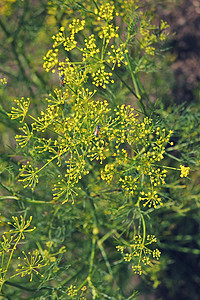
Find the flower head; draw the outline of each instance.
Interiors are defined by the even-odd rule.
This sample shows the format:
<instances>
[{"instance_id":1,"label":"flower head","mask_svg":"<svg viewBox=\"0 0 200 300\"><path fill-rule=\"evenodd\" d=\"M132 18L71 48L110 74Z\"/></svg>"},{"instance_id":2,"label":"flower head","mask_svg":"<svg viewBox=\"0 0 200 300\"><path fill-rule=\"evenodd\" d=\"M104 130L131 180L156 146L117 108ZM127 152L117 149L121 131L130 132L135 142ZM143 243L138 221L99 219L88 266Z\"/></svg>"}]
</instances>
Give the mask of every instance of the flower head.
<instances>
[{"instance_id":1,"label":"flower head","mask_svg":"<svg viewBox=\"0 0 200 300\"><path fill-rule=\"evenodd\" d=\"M13 107L12 108L11 112L8 114L11 118L12 119L17 119L21 117L22 117L22 120L19 122L21 123L23 122L27 114L29 108L30 102L30 98L28 98L25 100L23 96L20 100L14 100L16 103L18 107L17 108Z\"/></svg>"},{"instance_id":2,"label":"flower head","mask_svg":"<svg viewBox=\"0 0 200 300\"><path fill-rule=\"evenodd\" d=\"M187 177L189 174L190 167L186 167L182 165L180 165L181 172L180 177Z\"/></svg>"},{"instance_id":3,"label":"flower head","mask_svg":"<svg viewBox=\"0 0 200 300\"><path fill-rule=\"evenodd\" d=\"M14 221L14 223L8 222L8 224L9 224L14 227L14 228L9 231L9 234L16 234L24 239L25 238L24 233L27 232L32 232L36 227L30 229L26 229L29 227L32 220L32 215L29 220L25 221L26 220L22 217L24 216L20 216L20 220L16 217L13 216L12 218Z\"/></svg>"}]
</instances>

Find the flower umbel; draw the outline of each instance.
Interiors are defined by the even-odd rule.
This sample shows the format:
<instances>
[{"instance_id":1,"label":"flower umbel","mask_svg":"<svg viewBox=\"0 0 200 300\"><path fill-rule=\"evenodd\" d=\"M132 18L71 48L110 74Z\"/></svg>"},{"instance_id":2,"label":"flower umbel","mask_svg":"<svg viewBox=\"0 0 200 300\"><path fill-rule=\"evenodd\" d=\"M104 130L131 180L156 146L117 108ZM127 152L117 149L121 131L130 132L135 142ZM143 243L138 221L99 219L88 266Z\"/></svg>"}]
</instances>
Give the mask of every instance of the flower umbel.
<instances>
[{"instance_id":1,"label":"flower umbel","mask_svg":"<svg viewBox=\"0 0 200 300\"><path fill-rule=\"evenodd\" d=\"M32 215L29 220L25 221L24 217L22 216L20 216L20 220L16 217L12 216L13 221L14 221L13 223L9 222L7 223L15 228L13 229L6 233L12 234L16 234L18 238L18 234L19 235L24 239L25 237L24 233L29 232L35 231L36 227L30 229L26 229L29 227L32 220Z\"/></svg>"},{"instance_id":2,"label":"flower umbel","mask_svg":"<svg viewBox=\"0 0 200 300\"><path fill-rule=\"evenodd\" d=\"M23 277L26 275L30 275L30 281L32 281L34 273L43 277L43 276L38 270L47 265L47 264L46 260L39 255L39 251L37 250L36 249L33 253L29 252L28 255L23 251L22 252L24 256L24 258L19 257L17 258L23 262L23 263L18 265L18 269L15 270L20 273L17 274L20 274L22 278Z\"/></svg>"},{"instance_id":3,"label":"flower umbel","mask_svg":"<svg viewBox=\"0 0 200 300\"><path fill-rule=\"evenodd\" d=\"M118 246L116 247L118 251L120 251L123 256L125 261L130 262L130 261L134 263L132 266L133 272L139 275L141 275L144 271L146 265L148 265L152 264L154 257L157 261L162 253L157 249L153 250L152 251L149 247L151 244L156 242L157 240L155 236L153 235L148 235L144 241L144 238L140 235L136 235L133 240L133 243L128 246ZM125 252L128 251L128 253Z\"/></svg>"},{"instance_id":4,"label":"flower umbel","mask_svg":"<svg viewBox=\"0 0 200 300\"><path fill-rule=\"evenodd\" d=\"M4 283L10 279L15 277L21 274L21 273L16 272L13 274L9 274L11 273L10 266L12 262L15 255L15 251L19 251L21 247L17 247L21 240L25 238L25 233L31 232L35 230L35 227L33 228L28 229L32 220L32 215L29 220L26 221L24 217L20 215L20 219L17 217L12 216L12 218L14 222L8 222L6 223L10 226L14 228L9 230L11 231L5 232L2 236L3 240L0 240L0 254L1 258L0 279L0 293L2 289L4 284Z\"/></svg>"},{"instance_id":5,"label":"flower umbel","mask_svg":"<svg viewBox=\"0 0 200 300\"><path fill-rule=\"evenodd\" d=\"M38 169L36 166L35 170L29 162L26 163L28 164L23 165L21 169L20 170L20 176L24 178L23 179L19 179L19 181L26 182L28 183L24 185L24 187L25 189L28 185L33 190L38 182Z\"/></svg>"},{"instance_id":6,"label":"flower umbel","mask_svg":"<svg viewBox=\"0 0 200 300\"><path fill-rule=\"evenodd\" d=\"M25 147L33 135L33 132L30 132L30 130L27 124L25 122L25 124L22 128L18 128L23 131L24 135L17 135L15 136L16 140L22 148Z\"/></svg>"},{"instance_id":7,"label":"flower umbel","mask_svg":"<svg viewBox=\"0 0 200 300\"><path fill-rule=\"evenodd\" d=\"M190 167L186 167L182 165L180 165L180 168L181 172L180 177L183 177L181 178L186 177L189 175Z\"/></svg>"},{"instance_id":8,"label":"flower umbel","mask_svg":"<svg viewBox=\"0 0 200 300\"><path fill-rule=\"evenodd\" d=\"M12 119L17 119L22 117L22 120L19 122L21 123L23 122L27 114L29 108L30 102L30 98L28 98L25 100L23 96L20 100L14 100L16 103L18 107L19 108L12 107L12 109L10 113L8 114L11 118Z\"/></svg>"},{"instance_id":9,"label":"flower umbel","mask_svg":"<svg viewBox=\"0 0 200 300\"><path fill-rule=\"evenodd\" d=\"M77 295L78 291L76 287L76 286L71 285L68 289L67 287L66 293L67 291L68 296L75 297Z\"/></svg>"},{"instance_id":10,"label":"flower umbel","mask_svg":"<svg viewBox=\"0 0 200 300\"><path fill-rule=\"evenodd\" d=\"M143 190L140 194L142 195L139 197L139 201L144 201L143 207L144 205L144 207L148 205L148 207L154 206L153 207L155 208L159 205L163 205L161 198L159 197L156 190L152 190L154 191L150 191L146 193Z\"/></svg>"}]
</instances>

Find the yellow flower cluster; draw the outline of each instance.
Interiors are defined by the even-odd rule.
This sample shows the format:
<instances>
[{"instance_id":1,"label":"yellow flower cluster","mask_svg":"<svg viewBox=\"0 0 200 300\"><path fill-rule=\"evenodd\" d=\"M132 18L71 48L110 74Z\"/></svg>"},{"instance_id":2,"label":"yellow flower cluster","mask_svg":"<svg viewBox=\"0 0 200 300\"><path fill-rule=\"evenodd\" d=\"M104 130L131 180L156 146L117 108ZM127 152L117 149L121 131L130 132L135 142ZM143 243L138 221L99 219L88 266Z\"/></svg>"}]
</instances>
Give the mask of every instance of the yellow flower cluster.
<instances>
[{"instance_id":1,"label":"yellow flower cluster","mask_svg":"<svg viewBox=\"0 0 200 300\"><path fill-rule=\"evenodd\" d=\"M119 12L120 16L125 17L127 17L138 9L139 5L138 7L139 0L118 0L118 1L120 4Z\"/></svg>"},{"instance_id":2,"label":"yellow flower cluster","mask_svg":"<svg viewBox=\"0 0 200 300\"><path fill-rule=\"evenodd\" d=\"M35 130L39 131L44 132L49 125L53 124L58 120L59 116L59 107L54 105L48 105L46 112L41 111L41 117L38 117L36 121L37 122L32 123L32 129Z\"/></svg>"},{"instance_id":3,"label":"yellow flower cluster","mask_svg":"<svg viewBox=\"0 0 200 300\"><path fill-rule=\"evenodd\" d=\"M18 108L12 107L11 113L7 114L12 118L10 119L17 119L22 117L21 123L23 122L27 114L29 108L30 102L30 98L25 99L23 96L20 100L16 99L13 101L17 104Z\"/></svg>"},{"instance_id":4,"label":"yellow flower cluster","mask_svg":"<svg viewBox=\"0 0 200 300\"><path fill-rule=\"evenodd\" d=\"M145 203L143 205L144 207L148 205L149 207L153 206L155 208L159 205L163 205L162 200L158 195L156 190L153 190L146 193L143 191L139 194L142 196L139 197L139 201L145 201Z\"/></svg>"},{"instance_id":5,"label":"yellow flower cluster","mask_svg":"<svg viewBox=\"0 0 200 300\"><path fill-rule=\"evenodd\" d=\"M80 290L78 289L77 288L74 284L74 287L73 285L69 285L71 286L67 288L66 291L67 295L71 298L69 299L74 299L75 296L78 299L82 300L86 300L86 297L84 296L83 295L87 289L86 285L85 287L84 285ZM79 295L78 296L78 291L81 294Z\"/></svg>"},{"instance_id":6,"label":"yellow flower cluster","mask_svg":"<svg viewBox=\"0 0 200 300\"><path fill-rule=\"evenodd\" d=\"M123 180L123 178L121 178L118 180L122 182L122 188L126 191L131 195L133 195L135 190L137 189L138 185L136 184L138 180L139 177L132 178L132 177L130 174L129 176L125 176Z\"/></svg>"},{"instance_id":7,"label":"yellow flower cluster","mask_svg":"<svg viewBox=\"0 0 200 300\"><path fill-rule=\"evenodd\" d=\"M65 37L63 31L64 33L64 27L62 27L59 29L59 33L55 36L54 34L52 37L53 40L55 40L53 46L53 48L57 47L65 41Z\"/></svg>"},{"instance_id":8,"label":"yellow flower cluster","mask_svg":"<svg viewBox=\"0 0 200 300\"><path fill-rule=\"evenodd\" d=\"M102 29L99 33L100 40L101 39L105 39L107 45L109 43L111 39L115 37L118 38L119 36L117 32L118 28L119 28L118 26L114 27L113 24L107 24L104 26L102 26Z\"/></svg>"},{"instance_id":9,"label":"yellow flower cluster","mask_svg":"<svg viewBox=\"0 0 200 300\"><path fill-rule=\"evenodd\" d=\"M108 54L109 58L107 60L108 63L111 63L112 61L113 65L112 70L114 70L116 63L118 67L121 67L121 62L125 61L124 60L124 54L129 52L128 51L126 48L126 50L122 50L123 45L121 44L116 50L113 44L111 47L112 54L109 50ZM125 62L125 66L126 65L129 63Z\"/></svg>"},{"instance_id":10,"label":"yellow flower cluster","mask_svg":"<svg viewBox=\"0 0 200 300\"><path fill-rule=\"evenodd\" d=\"M68 296L73 297L75 297L77 295L78 291L76 287L76 286L71 285L68 289L67 287L66 293L67 291Z\"/></svg>"},{"instance_id":11,"label":"yellow flower cluster","mask_svg":"<svg viewBox=\"0 0 200 300\"><path fill-rule=\"evenodd\" d=\"M12 228L13 226L13 229L10 229L9 234L13 234L18 235L23 239L25 238L25 233L34 231L37 228L35 227L30 229L26 229L30 226L32 220L32 216L30 216L29 220L25 220L23 216L20 216L20 220L18 217L12 216L13 222L8 222L9 226L10 224ZM5 234L7 233L6 231Z\"/></svg>"},{"instance_id":12,"label":"yellow flower cluster","mask_svg":"<svg viewBox=\"0 0 200 300\"><path fill-rule=\"evenodd\" d=\"M55 184L53 189L51 190L54 192L53 195L53 200L55 201L59 199L63 199L62 204L66 203L70 199L72 200L72 204L74 204L74 197L77 196L78 196L78 194L74 189L74 187L75 183L70 181L66 181L65 179L61 178L61 175L58 175L58 182Z\"/></svg>"},{"instance_id":13,"label":"yellow flower cluster","mask_svg":"<svg viewBox=\"0 0 200 300\"><path fill-rule=\"evenodd\" d=\"M141 37L140 39L141 49L144 49L146 53L152 56L156 55L155 54L155 51L156 49L154 45L160 41L164 42L167 38L167 34L164 30L170 26L167 23L162 20L161 21L160 27L158 28L154 25L150 24L148 18L144 17L143 18L140 25L140 33Z\"/></svg>"},{"instance_id":14,"label":"yellow flower cluster","mask_svg":"<svg viewBox=\"0 0 200 300\"><path fill-rule=\"evenodd\" d=\"M114 174L114 164L106 164L105 168L101 170L101 176L102 180L108 181L106 182L109 184L110 184L113 178Z\"/></svg>"},{"instance_id":15,"label":"yellow flower cluster","mask_svg":"<svg viewBox=\"0 0 200 300\"><path fill-rule=\"evenodd\" d=\"M102 87L105 89L109 83L114 83L114 79L111 79L112 74L109 69L115 70L116 63L119 68L122 63L127 64L125 60L125 55L127 51L122 43L118 46L119 42L115 45L109 45L111 39L119 39L119 36L117 32L118 28L112 22L114 16L113 13L114 7L108 3L107 4L100 6L96 16L97 20L101 25L98 29L99 36L102 41L102 47L97 46L97 42L93 33L84 39L83 46L79 47L75 38L75 34L84 29L85 24L85 20L74 19L68 28L69 36L65 36L65 31L63 26L60 28L59 33L52 37L54 41L53 46L54 49L49 50L44 58L44 62L43 66L46 71L52 70L54 72L57 65L61 75L64 75L64 83L74 90L80 87L83 83L87 81L88 76L92 76L93 80L92 83L97 87ZM70 51L76 48L80 54L82 52L82 61L75 63L71 62L69 58L58 63L58 54L60 45L62 45L66 51ZM111 64L110 68L107 64Z\"/></svg>"},{"instance_id":16,"label":"yellow flower cluster","mask_svg":"<svg viewBox=\"0 0 200 300\"><path fill-rule=\"evenodd\" d=\"M25 147L29 141L32 137L33 136L33 132L31 131L30 133L30 130L27 124L25 123L23 127L19 128L24 134L25 135L17 135L15 136L16 140L19 144L21 147Z\"/></svg>"},{"instance_id":17,"label":"yellow flower cluster","mask_svg":"<svg viewBox=\"0 0 200 300\"><path fill-rule=\"evenodd\" d=\"M181 173L180 177L187 177L189 174L190 167L186 167L182 165L180 165Z\"/></svg>"},{"instance_id":18,"label":"yellow flower cluster","mask_svg":"<svg viewBox=\"0 0 200 300\"><path fill-rule=\"evenodd\" d=\"M69 29L70 29L72 35L74 35L80 31L84 29L85 24L85 20L81 20L81 21L78 19L74 19L72 23L72 24L69 25Z\"/></svg>"},{"instance_id":19,"label":"yellow flower cluster","mask_svg":"<svg viewBox=\"0 0 200 300\"><path fill-rule=\"evenodd\" d=\"M106 21L108 22L113 20L113 13L115 8L114 5L110 5L110 3L106 3L103 5L101 5L99 9L96 8L94 12L95 12L96 16L97 14L98 16L97 20L100 20L101 18Z\"/></svg>"},{"instance_id":20,"label":"yellow flower cluster","mask_svg":"<svg viewBox=\"0 0 200 300\"><path fill-rule=\"evenodd\" d=\"M155 56L155 46L154 48L153 44L156 43L157 39L156 35L154 33L150 33L150 29L147 26L147 21L144 21L143 19L143 21L140 28L141 40L141 48L144 49L145 49L146 53L153 56L154 54ZM155 30L155 26L153 26L154 31Z\"/></svg>"},{"instance_id":21,"label":"yellow flower cluster","mask_svg":"<svg viewBox=\"0 0 200 300\"><path fill-rule=\"evenodd\" d=\"M4 85L8 84L7 83L7 82L6 78L2 78L1 80L0 78L0 82Z\"/></svg>"},{"instance_id":22,"label":"yellow flower cluster","mask_svg":"<svg viewBox=\"0 0 200 300\"><path fill-rule=\"evenodd\" d=\"M26 122L22 129L23 135L17 135L16 139L22 148L28 143L32 143L32 137L38 134L37 139L37 144L34 143L34 150L38 153L46 152L50 155L45 164L39 169L35 169L28 163L22 167L20 174L24 178L20 180L33 189L38 182L38 174L55 159L59 167L65 165L66 171L65 175L57 181L54 187L54 200L58 200L61 196L63 202L67 202L69 198L73 199L73 195L77 195L76 189L81 178L89 173L90 168L88 163L88 159L91 161L96 160L102 164L107 158L108 160L101 171L101 179L110 184L114 178L117 185L130 197L140 195L138 200L144 202L144 207L146 205L155 207L162 204L160 197L158 197L158 187L165 184L166 171L154 166L163 158L166 143L169 142L170 135L158 127L154 128L152 120L145 118L141 122L134 113L133 107L122 105L117 107L112 114L109 105L107 101L93 101L92 98L95 94L87 89L82 88L73 93L72 99L67 88L64 94L56 89L54 97L51 93L47 99L48 104L46 111L41 111L41 115L37 118L30 116L33 120L31 132ZM46 130L50 130L57 134L57 138L42 138L38 135ZM100 124L100 132L95 136L94 132L97 124ZM23 109L23 102L27 111L27 102L23 99L21 103ZM63 113L63 104L68 112L65 116ZM14 117L21 117L21 112L16 116L13 108ZM145 187L141 192L141 180Z\"/></svg>"},{"instance_id":23,"label":"yellow flower cluster","mask_svg":"<svg viewBox=\"0 0 200 300\"><path fill-rule=\"evenodd\" d=\"M89 58L91 57L95 57L96 54L100 52L100 51L97 47L96 42L95 44L96 40L94 37L94 34L92 34L88 37L88 41L87 39L84 40L85 44L85 48L81 48L81 50L83 53L83 61L85 61Z\"/></svg>"},{"instance_id":24,"label":"yellow flower cluster","mask_svg":"<svg viewBox=\"0 0 200 300\"><path fill-rule=\"evenodd\" d=\"M67 58L66 57L65 62L60 62L59 65L58 70L61 72L60 75L63 74L64 76L64 83L68 86L73 90L77 90L86 82L88 77L87 74L87 69L83 69L82 66L78 66L70 62L71 61Z\"/></svg>"},{"instance_id":25,"label":"yellow flower cluster","mask_svg":"<svg viewBox=\"0 0 200 300\"><path fill-rule=\"evenodd\" d=\"M112 80L109 78L113 75L112 74L111 72L107 72L105 71L105 67L104 65L100 67L96 72L91 74L93 78L93 82L92 82L96 87L100 86L104 88L105 89L107 84L109 84L109 82L114 83L114 80Z\"/></svg>"},{"instance_id":26,"label":"yellow flower cluster","mask_svg":"<svg viewBox=\"0 0 200 300\"><path fill-rule=\"evenodd\" d=\"M32 165L28 161L24 166L23 164L21 169L20 167L20 176L24 179L20 179L18 180L24 183L25 183L24 188L28 187L28 186L32 188L30 189L34 190L35 187L39 180L38 177L38 169L36 166L35 170Z\"/></svg>"},{"instance_id":27,"label":"yellow flower cluster","mask_svg":"<svg viewBox=\"0 0 200 300\"><path fill-rule=\"evenodd\" d=\"M46 259L41 257L43 256L39 255L39 250L35 250L37 251L33 251L33 253L29 252L28 255L23 251L22 252L24 256L24 258L18 257L18 259L23 263L18 264L18 268L15 270L21 274L21 277L23 277L26 275L30 275L30 282L32 281L33 277L34 274L39 275L42 277L44 276L38 271L38 270L47 265Z\"/></svg>"},{"instance_id":28,"label":"yellow flower cluster","mask_svg":"<svg viewBox=\"0 0 200 300\"><path fill-rule=\"evenodd\" d=\"M53 35L52 38L54 41L53 48L57 47L62 44L63 44L66 51L69 51L75 48L77 44L77 43L75 40L75 34L84 29L85 24L85 20L80 21L79 19L74 19L70 25L69 23L69 27L70 37L65 38L64 27L61 27L58 34L57 35Z\"/></svg>"},{"instance_id":29,"label":"yellow flower cluster","mask_svg":"<svg viewBox=\"0 0 200 300\"><path fill-rule=\"evenodd\" d=\"M43 63L43 67L47 72L54 68L58 63L58 49L55 49L54 52L51 48L43 58L45 62ZM53 74L55 71L56 70L52 70Z\"/></svg>"},{"instance_id":30,"label":"yellow flower cluster","mask_svg":"<svg viewBox=\"0 0 200 300\"><path fill-rule=\"evenodd\" d=\"M41 275L39 270L46 265L47 265L47 261L40 256L38 250L33 250L33 253L28 252L28 256L24 251L21 251L23 255L23 259L19 256L20 250L18 246L25 238L27 233L33 232L37 227L30 228L31 223L32 219L32 215L27 221L21 214L19 217L12 216L12 221L6 224L8 228L12 228L8 232L4 232L0 241L0 251L1 261L1 270L0 289L0 293L2 292L2 288L5 282L9 281L9 279L14 277L21 276L30 275L30 281L32 281L34 274ZM18 258L21 262L17 267L18 268L13 268L13 263L16 260L13 260L14 257Z\"/></svg>"},{"instance_id":31,"label":"yellow flower cluster","mask_svg":"<svg viewBox=\"0 0 200 300\"><path fill-rule=\"evenodd\" d=\"M116 110L116 117L112 119L116 127L120 123L120 130L110 127L107 128L107 135L109 142L114 141L113 145L116 150L112 153L113 163L107 165L107 163L102 171L101 169L101 178L109 184L115 173L115 180L117 180L123 190L130 196L135 196L140 192L139 202L144 201L144 206L155 207L162 204L161 198L157 195L158 191L155 188L165 184L166 173L165 169L156 168L154 165L156 161L160 161L163 157L165 149L165 144L169 142L170 134L166 135L165 130L160 130L160 128L154 129L151 120L146 118L142 123L134 116L133 111L130 107L123 105ZM132 149L130 154L130 150L122 148L122 143L128 143ZM141 181L145 182L145 191L140 191ZM157 136L157 139L152 140L153 135ZM144 144L149 149L145 152ZM110 170L110 166L112 166L112 170Z\"/></svg>"},{"instance_id":32,"label":"yellow flower cluster","mask_svg":"<svg viewBox=\"0 0 200 300\"><path fill-rule=\"evenodd\" d=\"M169 29L169 26L166 21L161 20L160 26L159 31L160 29L159 36L159 40L161 41L165 41L168 35L169 34L165 31L168 27Z\"/></svg>"},{"instance_id":33,"label":"yellow flower cluster","mask_svg":"<svg viewBox=\"0 0 200 300\"><path fill-rule=\"evenodd\" d=\"M46 101L56 106L58 106L65 103L65 100L67 100L69 96L69 94L64 91L63 92L60 90L56 88L54 91L55 95L55 96L51 94L49 94L49 98L46 98Z\"/></svg>"},{"instance_id":34,"label":"yellow flower cluster","mask_svg":"<svg viewBox=\"0 0 200 300\"><path fill-rule=\"evenodd\" d=\"M157 186L162 185L160 184L164 185L165 184L165 180L167 171L164 169L161 171L158 167L158 169L151 168L153 169L147 174L150 176L151 184L156 187Z\"/></svg>"},{"instance_id":35,"label":"yellow flower cluster","mask_svg":"<svg viewBox=\"0 0 200 300\"><path fill-rule=\"evenodd\" d=\"M140 235L135 235L133 239L133 243L128 246L127 245L121 246L121 245L116 247L118 251L120 251L123 256L125 261L130 262L130 261L133 263L132 268L134 273L140 275L142 274L145 268L145 266L152 264L154 258L159 259L161 254L161 252L157 249L153 250L149 248L149 246L157 241L156 237L153 235L149 235L145 238Z\"/></svg>"}]
</instances>

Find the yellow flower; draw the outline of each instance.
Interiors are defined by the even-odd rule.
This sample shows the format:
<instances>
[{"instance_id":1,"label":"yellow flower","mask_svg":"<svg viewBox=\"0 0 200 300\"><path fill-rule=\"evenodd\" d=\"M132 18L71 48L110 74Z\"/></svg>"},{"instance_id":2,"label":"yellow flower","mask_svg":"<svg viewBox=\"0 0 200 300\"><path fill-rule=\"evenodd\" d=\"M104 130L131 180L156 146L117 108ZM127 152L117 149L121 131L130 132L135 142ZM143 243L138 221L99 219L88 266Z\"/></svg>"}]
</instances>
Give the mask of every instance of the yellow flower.
<instances>
[{"instance_id":1,"label":"yellow flower","mask_svg":"<svg viewBox=\"0 0 200 300\"><path fill-rule=\"evenodd\" d=\"M0 82L4 85L5 84L7 84L7 82L6 78L2 78L1 80L0 78Z\"/></svg>"},{"instance_id":2,"label":"yellow flower","mask_svg":"<svg viewBox=\"0 0 200 300\"><path fill-rule=\"evenodd\" d=\"M187 177L189 174L190 167L186 167L182 165L180 165L181 174L180 177Z\"/></svg>"},{"instance_id":3,"label":"yellow flower","mask_svg":"<svg viewBox=\"0 0 200 300\"><path fill-rule=\"evenodd\" d=\"M28 112L29 107L30 103L30 98L26 98L28 99L26 101L24 97L23 96L20 100L16 99L14 100L18 107L17 108L13 107L12 108L11 112L8 114L11 119L16 119L22 117L22 120L19 122L21 123L23 122Z\"/></svg>"}]
</instances>

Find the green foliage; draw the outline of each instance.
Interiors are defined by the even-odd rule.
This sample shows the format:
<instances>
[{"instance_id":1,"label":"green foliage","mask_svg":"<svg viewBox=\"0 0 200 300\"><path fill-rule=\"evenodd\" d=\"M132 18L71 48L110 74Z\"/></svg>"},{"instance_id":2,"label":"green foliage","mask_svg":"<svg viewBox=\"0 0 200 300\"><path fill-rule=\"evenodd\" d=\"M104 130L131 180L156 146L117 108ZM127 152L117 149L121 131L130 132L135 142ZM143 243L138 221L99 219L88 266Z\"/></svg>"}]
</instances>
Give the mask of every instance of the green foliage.
<instances>
[{"instance_id":1,"label":"green foliage","mask_svg":"<svg viewBox=\"0 0 200 300\"><path fill-rule=\"evenodd\" d=\"M162 245L159 240L159 235L165 235L165 224L159 231L157 224L160 224L162 218L158 213L172 209L179 216L185 212L184 204L178 206L175 202L175 196L170 192L186 186L190 168L184 166L192 162L181 157L172 151L181 149L185 139L183 134L179 144L175 144L169 139L174 136L170 121L163 116L164 112L163 108L158 109L150 100L150 96L143 85L143 78L156 68L156 55L160 54L160 48L167 38L167 23L162 20L159 26L155 26L152 20L137 1L118 1L113 2L107 1L49 1L47 5L48 13L54 17L59 11L63 11L58 33L54 33L52 47L44 57L43 67L55 77L54 88L36 110L29 97L15 100L16 106L12 107L8 115L18 129L15 137L17 145L12 154L12 161L2 161L1 172L3 227L11 225L14 229L2 232L1 251L1 294L6 297L33 299L132 299L138 295L130 282L135 274L150 277L156 287L161 283L157 276L162 268L159 259L162 254L155 244ZM10 215L3 208L3 202L12 201ZM8 220L11 215L20 215L20 220L15 216L13 225ZM28 231L31 237L26 237L27 243L20 243ZM35 226L33 229L27 229L32 221ZM2 85L6 83L6 79L1 79ZM26 215L32 216L25 222ZM19 174L16 169L19 164Z\"/></svg>"}]
</instances>

